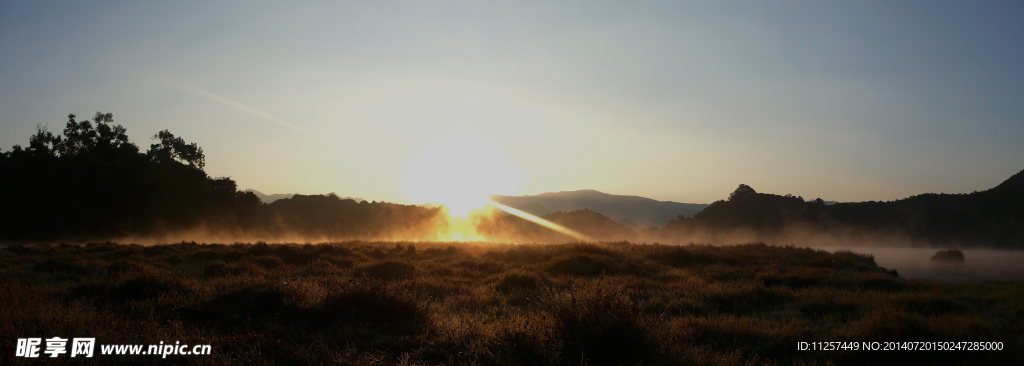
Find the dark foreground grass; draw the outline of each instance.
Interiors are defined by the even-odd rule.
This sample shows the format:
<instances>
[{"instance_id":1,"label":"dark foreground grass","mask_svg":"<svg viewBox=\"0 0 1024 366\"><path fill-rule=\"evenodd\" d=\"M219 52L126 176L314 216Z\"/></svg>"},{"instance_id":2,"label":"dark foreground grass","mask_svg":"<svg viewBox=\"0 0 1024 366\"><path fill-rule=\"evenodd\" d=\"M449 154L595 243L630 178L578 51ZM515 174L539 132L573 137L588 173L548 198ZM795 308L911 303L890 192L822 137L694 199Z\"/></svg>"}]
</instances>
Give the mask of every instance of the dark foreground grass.
<instances>
[{"instance_id":1,"label":"dark foreground grass","mask_svg":"<svg viewBox=\"0 0 1024 366\"><path fill-rule=\"evenodd\" d=\"M241 364L477 365L631 365L1000 364L1024 363L1024 285L1017 283L950 285L904 280L877 267L871 258L843 251L836 253L756 244L732 246L681 246L604 244L522 245L354 242L316 245L197 245L193 243L147 247L109 244L10 247L0 250L0 364L118 363ZM22 359L13 357L17 337L96 337L99 344L212 344L212 356L97 356L92 360L61 358ZM1004 343L1003 351L798 351L800 341L995 341Z\"/></svg>"}]
</instances>

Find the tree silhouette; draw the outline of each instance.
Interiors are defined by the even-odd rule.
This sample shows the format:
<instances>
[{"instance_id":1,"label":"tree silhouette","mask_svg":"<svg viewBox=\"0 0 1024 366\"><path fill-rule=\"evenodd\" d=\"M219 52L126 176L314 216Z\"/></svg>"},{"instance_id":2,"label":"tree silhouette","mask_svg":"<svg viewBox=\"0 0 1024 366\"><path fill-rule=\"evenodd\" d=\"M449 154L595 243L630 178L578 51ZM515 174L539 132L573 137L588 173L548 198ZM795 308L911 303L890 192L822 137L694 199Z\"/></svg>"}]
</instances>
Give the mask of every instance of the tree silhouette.
<instances>
[{"instance_id":1,"label":"tree silhouette","mask_svg":"<svg viewBox=\"0 0 1024 366\"><path fill-rule=\"evenodd\" d=\"M132 152L137 152L137 147L129 142L125 133L126 129L120 125L110 126L114 116L110 113L105 114L97 112L91 124L87 119L78 123L74 114L69 114L67 123L62 136L53 134L44 126L37 128L37 133L30 137L29 152L37 156L45 155L57 157L66 157L84 154L101 154L120 149Z\"/></svg>"},{"instance_id":2,"label":"tree silhouette","mask_svg":"<svg viewBox=\"0 0 1024 366\"><path fill-rule=\"evenodd\" d=\"M204 173L205 158L202 148L163 129L152 138L158 140L145 154L129 141L124 126L114 125L112 113L97 113L92 120L78 121L70 114L63 134L54 134L41 125L31 137L28 147L15 146L0 156L0 240L107 240L128 235L143 235L194 228L201 223L211 230L244 230L272 235L313 235L322 237L377 238L401 231L413 237L432 228L440 210L386 203L361 203L332 196L299 196L264 205L254 193L237 191L237 183L228 177L213 178Z\"/></svg>"},{"instance_id":3,"label":"tree silhouette","mask_svg":"<svg viewBox=\"0 0 1024 366\"><path fill-rule=\"evenodd\" d=\"M205 167L205 157L202 148L198 147L196 143L187 144L181 137L176 137L166 129L155 134L151 139L160 139L159 143L151 145L147 155L158 162L163 163L173 161L179 161L189 166L201 170Z\"/></svg>"},{"instance_id":4,"label":"tree silhouette","mask_svg":"<svg viewBox=\"0 0 1024 366\"><path fill-rule=\"evenodd\" d=\"M156 135L161 141L147 154L140 153L138 147L129 141L125 127L113 124L113 114L97 112L92 120L78 121L73 113L69 115L63 134L54 134L44 126L38 127L26 149L16 146L0 155L0 201L0 239L108 238L112 236L149 231L161 227L183 227L208 218L229 216L233 212L246 211L236 209L237 194L235 183L227 178L211 179L203 172L204 158L201 147L186 142L165 130Z\"/></svg>"},{"instance_id":5,"label":"tree silhouette","mask_svg":"<svg viewBox=\"0 0 1024 366\"><path fill-rule=\"evenodd\" d=\"M729 195L729 200L733 200L735 198L756 194L758 193L754 189L749 186L745 184L740 184L736 190Z\"/></svg>"}]
</instances>

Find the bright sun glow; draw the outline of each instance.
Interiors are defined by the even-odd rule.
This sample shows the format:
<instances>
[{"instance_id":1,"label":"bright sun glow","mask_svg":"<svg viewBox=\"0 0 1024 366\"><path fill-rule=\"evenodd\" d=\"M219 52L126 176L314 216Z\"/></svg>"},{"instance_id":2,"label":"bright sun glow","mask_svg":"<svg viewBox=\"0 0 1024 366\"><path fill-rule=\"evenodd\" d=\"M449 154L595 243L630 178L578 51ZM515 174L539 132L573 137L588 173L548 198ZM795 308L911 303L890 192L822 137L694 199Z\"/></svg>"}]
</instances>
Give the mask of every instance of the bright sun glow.
<instances>
[{"instance_id":1,"label":"bright sun glow","mask_svg":"<svg viewBox=\"0 0 1024 366\"><path fill-rule=\"evenodd\" d=\"M418 153L405 170L405 187L409 196L419 203L438 203L446 206L453 217L466 217L473 209L485 207L488 203L488 196L492 194L508 195L517 193L521 180L519 171L506 164L500 151L492 144L471 134L460 133L439 140L425 147Z\"/></svg>"}]
</instances>

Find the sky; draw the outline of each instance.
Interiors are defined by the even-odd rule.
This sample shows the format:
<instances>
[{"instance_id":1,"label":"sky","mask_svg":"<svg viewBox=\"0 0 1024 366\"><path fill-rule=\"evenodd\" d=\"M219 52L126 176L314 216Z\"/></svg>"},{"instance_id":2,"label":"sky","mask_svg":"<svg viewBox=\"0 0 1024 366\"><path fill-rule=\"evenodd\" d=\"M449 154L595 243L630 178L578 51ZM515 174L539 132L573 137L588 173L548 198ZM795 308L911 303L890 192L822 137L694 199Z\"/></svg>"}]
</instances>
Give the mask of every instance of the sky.
<instances>
[{"instance_id":1,"label":"sky","mask_svg":"<svg viewBox=\"0 0 1024 366\"><path fill-rule=\"evenodd\" d=\"M397 203L425 203L414 187L427 167L461 179L486 171L516 184L494 184L497 194L528 194L585 189L681 202L708 203L725 198L742 182L761 192L838 201L894 200L922 193L964 193L991 188L1024 168L1024 8L1023 2L856 1L534 2L339 2L333 3L0 1L0 150L26 144L38 126L61 132L69 112L85 118L108 111L144 151L156 132L166 129L205 150L208 175L232 177L240 187L268 193L336 194Z\"/></svg>"}]
</instances>

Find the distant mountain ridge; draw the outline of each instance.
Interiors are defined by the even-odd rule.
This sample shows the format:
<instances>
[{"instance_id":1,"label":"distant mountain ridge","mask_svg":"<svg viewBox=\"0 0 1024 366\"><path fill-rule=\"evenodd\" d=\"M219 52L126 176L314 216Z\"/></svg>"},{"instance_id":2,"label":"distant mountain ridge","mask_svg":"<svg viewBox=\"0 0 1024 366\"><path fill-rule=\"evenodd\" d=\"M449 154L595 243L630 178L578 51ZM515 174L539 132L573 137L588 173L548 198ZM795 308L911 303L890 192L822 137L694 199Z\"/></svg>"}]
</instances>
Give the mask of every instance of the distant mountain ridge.
<instances>
[{"instance_id":1,"label":"distant mountain ridge","mask_svg":"<svg viewBox=\"0 0 1024 366\"><path fill-rule=\"evenodd\" d=\"M588 209L635 229L643 229L651 227L664 227L671 220L681 215L692 217L710 205L706 204L683 203L668 201L659 201L648 198L636 196L613 195L593 190L576 190L521 196L506 196L496 195L489 197L495 201L540 216L544 216L557 212L570 212Z\"/></svg>"},{"instance_id":2,"label":"distant mountain ridge","mask_svg":"<svg viewBox=\"0 0 1024 366\"><path fill-rule=\"evenodd\" d=\"M293 197L295 195L294 193L280 194L271 194L269 195L253 189L247 189L246 192L251 192L257 196L263 204L268 204L281 199L285 199Z\"/></svg>"},{"instance_id":3,"label":"distant mountain ridge","mask_svg":"<svg viewBox=\"0 0 1024 366\"><path fill-rule=\"evenodd\" d=\"M692 218L674 220L661 231L663 237L683 237L706 233L726 233L744 230L766 241L797 227L808 233L839 233L880 234L902 237L920 245L1020 248L1024 247L1024 170L991 189L964 194L941 194L927 193L887 202L874 201L826 205L823 200L806 201L798 197L759 193L749 186L741 185L727 200L717 201Z\"/></svg>"},{"instance_id":4,"label":"distant mountain ridge","mask_svg":"<svg viewBox=\"0 0 1024 366\"><path fill-rule=\"evenodd\" d=\"M282 199L286 199L291 198L298 195L294 193L278 194L265 194L259 191L252 189L246 189L245 192L251 192L257 196L263 204L269 204ZM353 197L347 197L338 197L341 199L352 199L358 202L365 201L364 199Z\"/></svg>"}]
</instances>

